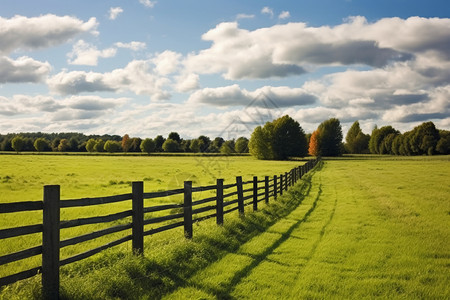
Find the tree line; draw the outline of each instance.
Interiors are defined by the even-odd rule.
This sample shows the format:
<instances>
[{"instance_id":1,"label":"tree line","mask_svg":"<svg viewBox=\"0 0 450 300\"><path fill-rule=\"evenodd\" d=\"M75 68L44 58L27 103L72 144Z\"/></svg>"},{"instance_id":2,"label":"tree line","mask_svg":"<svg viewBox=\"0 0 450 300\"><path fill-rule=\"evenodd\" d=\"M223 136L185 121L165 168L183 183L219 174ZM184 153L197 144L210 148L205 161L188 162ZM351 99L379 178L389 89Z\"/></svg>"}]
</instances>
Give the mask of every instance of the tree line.
<instances>
[{"instance_id":1,"label":"tree line","mask_svg":"<svg viewBox=\"0 0 450 300\"><path fill-rule=\"evenodd\" d=\"M111 153L130 152L142 152L146 153L163 152L188 152L199 153L197 152L230 154L233 153L248 153L248 139L244 137L240 137L236 139L228 140L218 137L212 140L209 137L202 135L195 139L182 139L177 132L171 132L167 138L159 135L152 139L150 138L142 139L138 137L130 137L127 133L123 136L115 135L85 135L81 133L25 133L0 135L0 151L14 151L18 152L25 151L52 152L107 152Z\"/></svg>"},{"instance_id":2,"label":"tree line","mask_svg":"<svg viewBox=\"0 0 450 300\"><path fill-rule=\"evenodd\" d=\"M298 122L287 115L261 126L256 127L251 136L249 143L249 150L251 154L259 159L286 159L290 157L302 157L308 154L314 156L339 156L346 153L355 154L370 154L413 155L421 155L450 154L450 131L438 130L432 122L425 122L411 130L402 134L391 126L375 127L370 135L362 132L358 120L354 122L348 131L344 143L341 124L338 119L332 118L323 122L310 134L306 134Z\"/></svg>"},{"instance_id":3,"label":"tree line","mask_svg":"<svg viewBox=\"0 0 450 300\"><path fill-rule=\"evenodd\" d=\"M212 138L202 135L195 139L182 139L177 132L171 132L166 138L161 135L151 138L142 139L138 137L130 137L127 133L123 136L115 135L85 135L81 133L27 133L0 135L0 151L36 151L43 152L48 151L71 152L142 152L146 153L163 152L220 153L225 154L250 152L253 156L259 159L282 160L292 157L317 156L338 156L346 153L355 154L427 155L444 154L450 154L450 131L437 129L432 122L425 122L411 130L402 134L391 126L375 127L370 134L366 134L361 130L359 121L355 121L348 131L344 141L340 121L336 118L332 118L323 122L310 134L306 134L298 122L287 115L261 126L256 127L251 135L250 140L245 137L229 140L225 140L221 137Z\"/></svg>"}]
</instances>

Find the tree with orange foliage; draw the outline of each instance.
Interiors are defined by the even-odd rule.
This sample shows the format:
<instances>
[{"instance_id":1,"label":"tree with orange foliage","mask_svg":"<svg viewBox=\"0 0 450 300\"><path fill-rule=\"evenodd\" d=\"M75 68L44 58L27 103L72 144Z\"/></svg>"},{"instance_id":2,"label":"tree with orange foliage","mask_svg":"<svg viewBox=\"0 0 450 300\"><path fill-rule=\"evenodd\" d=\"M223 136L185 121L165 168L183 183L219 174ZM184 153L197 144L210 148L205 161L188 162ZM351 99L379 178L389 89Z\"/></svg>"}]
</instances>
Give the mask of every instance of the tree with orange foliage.
<instances>
[{"instance_id":1,"label":"tree with orange foliage","mask_svg":"<svg viewBox=\"0 0 450 300\"><path fill-rule=\"evenodd\" d=\"M314 131L311 136L309 146L308 153L313 156L320 156L320 146L319 142L320 140L320 136L319 138L320 133L319 129L318 129Z\"/></svg>"},{"instance_id":2,"label":"tree with orange foliage","mask_svg":"<svg viewBox=\"0 0 450 300\"><path fill-rule=\"evenodd\" d=\"M132 141L129 136L128 134L125 134L122 139L121 145L123 150L125 153L129 151L130 147L131 147Z\"/></svg>"}]
</instances>

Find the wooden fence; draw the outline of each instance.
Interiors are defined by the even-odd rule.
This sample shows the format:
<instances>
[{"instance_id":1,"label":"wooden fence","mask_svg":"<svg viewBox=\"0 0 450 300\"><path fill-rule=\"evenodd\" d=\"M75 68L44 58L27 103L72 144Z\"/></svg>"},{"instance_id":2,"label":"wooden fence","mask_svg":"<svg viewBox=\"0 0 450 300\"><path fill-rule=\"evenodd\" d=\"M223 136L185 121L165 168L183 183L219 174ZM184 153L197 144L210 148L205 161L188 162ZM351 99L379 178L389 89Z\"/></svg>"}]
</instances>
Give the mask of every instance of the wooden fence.
<instances>
[{"instance_id":1,"label":"wooden fence","mask_svg":"<svg viewBox=\"0 0 450 300\"><path fill-rule=\"evenodd\" d=\"M225 185L223 179L217 179L216 185L193 187L191 181L186 181L183 188L159 192L144 193L144 187L143 182L132 182L132 193L106 197L60 200L60 185L54 185L44 186L43 201L33 201L9 203L0 203L0 214L30 211L43 210L43 223L0 230L0 240L36 233L42 233L42 245L28 249L0 256L0 266L38 255L42 255L42 265L28 270L0 278L0 287L34 276L42 272L42 289L44 299L57 299L59 295L59 271L60 267L89 257L104 250L131 240L133 253L140 255L144 253L144 237L175 228L184 226L184 237L190 240L193 236L193 223L216 217L217 225L223 225L225 214L238 210L239 214L243 215L245 206L252 205L254 211L258 210L258 203L262 201L268 203L270 198L275 199L296 182L317 164L318 160L310 160L305 165L297 167L288 172L271 178L267 175L261 181L255 176L252 180L243 182L242 177L238 176L235 183ZM108 215L64 221L60 220L60 208L81 207L132 200L132 209ZM65 259L60 260L60 248L91 240L131 228L131 234L98 247ZM60 240L60 230L83 225L106 223L123 219L131 216L132 222L115 226L64 240ZM144 207L144 199L160 198L179 194L184 196L184 202L180 204L167 204L148 207ZM215 196L193 201L193 192L216 191ZM145 213L169 211L167 215L144 219ZM166 221L165 225L145 231L144 225L161 223Z\"/></svg>"}]
</instances>

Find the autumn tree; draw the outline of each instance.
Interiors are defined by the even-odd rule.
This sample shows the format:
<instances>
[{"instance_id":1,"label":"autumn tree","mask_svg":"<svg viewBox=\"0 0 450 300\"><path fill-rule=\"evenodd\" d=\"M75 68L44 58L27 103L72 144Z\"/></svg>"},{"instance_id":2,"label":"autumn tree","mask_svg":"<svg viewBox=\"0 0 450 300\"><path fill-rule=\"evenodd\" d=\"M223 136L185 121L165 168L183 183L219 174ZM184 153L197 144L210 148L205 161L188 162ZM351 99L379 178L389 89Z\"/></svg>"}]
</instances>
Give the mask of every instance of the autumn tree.
<instances>
[{"instance_id":1,"label":"autumn tree","mask_svg":"<svg viewBox=\"0 0 450 300\"><path fill-rule=\"evenodd\" d=\"M129 136L128 134L125 134L122 139L121 144L123 150L126 154L128 152L131 146L132 142L132 141Z\"/></svg>"},{"instance_id":2,"label":"autumn tree","mask_svg":"<svg viewBox=\"0 0 450 300\"><path fill-rule=\"evenodd\" d=\"M311 134L309 142L309 147L308 151L309 155L316 156L320 156L320 147L319 143L320 137L319 138L320 133L318 129Z\"/></svg>"}]
</instances>

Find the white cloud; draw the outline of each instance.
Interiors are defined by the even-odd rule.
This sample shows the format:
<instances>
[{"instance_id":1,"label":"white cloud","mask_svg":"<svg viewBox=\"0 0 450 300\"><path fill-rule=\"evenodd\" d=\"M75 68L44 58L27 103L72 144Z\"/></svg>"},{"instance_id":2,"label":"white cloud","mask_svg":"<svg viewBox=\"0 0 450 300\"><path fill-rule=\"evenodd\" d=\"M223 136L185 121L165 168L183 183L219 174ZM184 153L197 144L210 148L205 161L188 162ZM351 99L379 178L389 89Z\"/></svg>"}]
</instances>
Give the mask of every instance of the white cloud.
<instances>
[{"instance_id":1,"label":"white cloud","mask_svg":"<svg viewBox=\"0 0 450 300\"><path fill-rule=\"evenodd\" d=\"M171 96L165 89L171 82L168 78L161 76L155 72L153 64L151 60L133 60L124 68L120 69L116 69L111 72L101 73L78 71L73 71L69 72L65 71L59 73L47 80L47 84L52 92L64 95L77 94L85 92L114 91L119 92L130 91L138 95L149 95L155 100L167 99Z\"/></svg>"},{"instance_id":2,"label":"white cloud","mask_svg":"<svg viewBox=\"0 0 450 300\"><path fill-rule=\"evenodd\" d=\"M99 50L94 46L80 39L73 47L72 51L68 55L69 59L68 63L75 65L82 65L97 66L99 58L104 58L115 57L117 50L114 48L108 48L103 50Z\"/></svg>"},{"instance_id":3,"label":"white cloud","mask_svg":"<svg viewBox=\"0 0 450 300\"><path fill-rule=\"evenodd\" d=\"M121 48L129 49L133 51L137 51L142 50L146 48L146 43L142 42L133 41L129 43L126 43L118 42L114 44L116 47Z\"/></svg>"},{"instance_id":4,"label":"white cloud","mask_svg":"<svg viewBox=\"0 0 450 300\"><path fill-rule=\"evenodd\" d=\"M173 51L167 50L163 52L156 54L156 55L152 60L155 66L155 71L159 74L163 75L167 75L176 71L179 65L181 57L181 54L175 52Z\"/></svg>"},{"instance_id":5,"label":"white cloud","mask_svg":"<svg viewBox=\"0 0 450 300\"><path fill-rule=\"evenodd\" d=\"M278 18L281 19L285 19L290 18L290 12L288 11L283 11L279 14Z\"/></svg>"},{"instance_id":6,"label":"white cloud","mask_svg":"<svg viewBox=\"0 0 450 300\"><path fill-rule=\"evenodd\" d=\"M30 82L34 83L43 82L50 71L52 66L47 62L43 62L37 61L29 57L24 56L19 58L15 60L5 57L0 56L0 83L9 83Z\"/></svg>"},{"instance_id":7,"label":"white cloud","mask_svg":"<svg viewBox=\"0 0 450 300\"><path fill-rule=\"evenodd\" d=\"M262 14L268 14L272 19L274 15L273 9L269 7L265 6L267 7L263 7L261 11Z\"/></svg>"},{"instance_id":8,"label":"white cloud","mask_svg":"<svg viewBox=\"0 0 450 300\"><path fill-rule=\"evenodd\" d=\"M48 14L30 18L22 16L17 16L7 19L0 17L0 44L0 53L8 54L16 50L32 50L50 47L65 43L79 34L89 32L92 34L99 34L96 30L98 23L94 17L85 22L74 17L66 16L59 16Z\"/></svg>"},{"instance_id":9,"label":"white cloud","mask_svg":"<svg viewBox=\"0 0 450 300\"><path fill-rule=\"evenodd\" d=\"M277 87L267 86L252 91L248 91L241 88L236 84L230 86L215 88L204 88L193 93L188 100L189 103L201 103L216 106L221 106L225 107L230 106L245 106L249 105L257 107L264 107L271 106L272 108L298 106L314 104L317 100L315 96L307 93L304 89L298 88L291 88L284 86Z\"/></svg>"},{"instance_id":10,"label":"white cloud","mask_svg":"<svg viewBox=\"0 0 450 300\"><path fill-rule=\"evenodd\" d=\"M147 7L151 8L155 7L154 6L157 2L158 1L143 0L139 0L140 3Z\"/></svg>"},{"instance_id":11,"label":"white cloud","mask_svg":"<svg viewBox=\"0 0 450 300\"><path fill-rule=\"evenodd\" d=\"M190 73L192 74L187 74L178 76L177 78L177 82L175 88L178 92L187 92L198 89L199 87L199 75Z\"/></svg>"},{"instance_id":12,"label":"white cloud","mask_svg":"<svg viewBox=\"0 0 450 300\"><path fill-rule=\"evenodd\" d=\"M124 11L123 10L121 7L111 7L109 11L109 19L111 20L115 20L118 16L120 14Z\"/></svg>"},{"instance_id":13,"label":"white cloud","mask_svg":"<svg viewBox=\"0 0 450 300\"><path fill-rule=\"evenodd\" d=\"M252 14L238 14L236 17L237 20L242 19L252 19L256 16Z\"/></svg>"}]
</instances>

